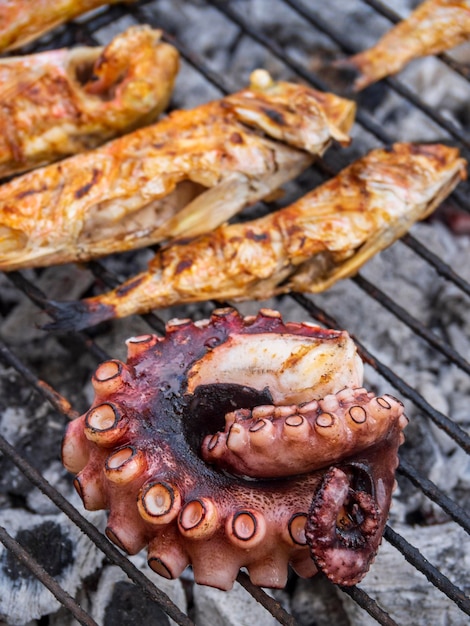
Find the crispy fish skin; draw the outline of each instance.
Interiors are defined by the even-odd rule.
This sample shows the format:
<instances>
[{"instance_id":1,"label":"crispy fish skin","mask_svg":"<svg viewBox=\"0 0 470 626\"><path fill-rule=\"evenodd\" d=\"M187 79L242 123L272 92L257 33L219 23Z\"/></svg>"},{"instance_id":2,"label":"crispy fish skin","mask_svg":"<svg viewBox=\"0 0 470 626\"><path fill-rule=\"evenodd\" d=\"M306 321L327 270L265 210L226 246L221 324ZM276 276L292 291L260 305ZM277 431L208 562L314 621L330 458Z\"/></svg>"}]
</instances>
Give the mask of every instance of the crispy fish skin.
<instances>
[{"instance_id":1,"label":"crispy fish skin","mask_svg":"<svg viewBox=\"0 0 470 626\"><path fill-rule=\"evenodd\" d=\"M405 233L414 222L428 216L466 174L466 161L459 157L458 150L442 145L416 145L403 143L394 145L391 150L377 149L349 166L335 177L286 208L259 219L241 224L223 225L213 232L187 242L181 240L158 252L149 265L148 271L140 274L110 292L75 303L55 303L50 312L56 321L46 327L54 329L84 328L114 317L122 317L176 304L212 299L231 300L263 299L291 291L318 292L328 288L339 279L352 275L370 258Z\"/></svg>"},{"instance_id":2,"label":"crispy fish skin","mask_svg":"<svg viewBox=\"0 0 470 626\"><path fill-rule=\"evenodd\" d=\"M179 55L174 47L160 41L162 32L146 26L135 26L116 36L107 47L82 47L56 50L27 56L0 59L0 122L3 132L0 136L0 178L24 171L94 147L120 134L151 122L165 109L170 98L178 69Z\"/></svg>"},{"instance_id":3,"label":"crispy fish skin","mask_svg":"<svg viewBox=\"0 0 470 626\"><path fill-rule=\"evenodd\" d=\"M303 85L272 81L264 70L254 72L251 88L187 111L175 111L158 123L115 140L99 148L24 175L0 187L0 269L7 271L27 267L79 261L147 245L179 236L194 236L215 228L247 205L267 196L305 169L317 154L322 154L334 138L345 143L350 142L347 133L353 122L355 107L354 102L329 94L324 94Z\"/></svg>"},{"instance_id":4,"label":"crispy fish skin","mask_svg":"<svg viewBox=\"0 0 470 626\"><path fill-rule=\"evenodd\" d=\"M374 46L349 58L335 63L337 67L348 68L358 73L354 83L354 90L359 91L371 84L387 76L397 73L410 61L419 57L436 54L460 45L470 38L470 2L466 0L462 1L448 0L426 0L406 19L400 22L383 36Z\"/></svg>"},{"instance_id":5,"label":"crispy fish skin","mask_svg":"<svg viewBox=\"0 0 470 626\"><path fill-rule=\"evenodd\" d=\"M43 34L61 24L86 12L107 4L115 4L123 0L34 0L0 0L0 51L4 52L16 49L38 38Z\"/></svg>"}]
</instances>

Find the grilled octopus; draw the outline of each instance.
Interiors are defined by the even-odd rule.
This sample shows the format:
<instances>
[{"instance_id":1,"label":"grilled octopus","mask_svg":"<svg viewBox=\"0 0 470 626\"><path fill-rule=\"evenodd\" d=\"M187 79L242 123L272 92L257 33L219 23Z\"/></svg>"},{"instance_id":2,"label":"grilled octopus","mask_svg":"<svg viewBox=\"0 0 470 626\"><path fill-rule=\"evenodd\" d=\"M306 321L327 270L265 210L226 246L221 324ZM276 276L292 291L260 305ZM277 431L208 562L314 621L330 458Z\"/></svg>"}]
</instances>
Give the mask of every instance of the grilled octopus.
<instances>
[{"instance_id":1,"label":"grilled octopus","mask_svg":"<svg viewBox=\"0 0 470 626\"><path fill-rule=\"evenodd\" d=\"M109 509L107 537L131 555L148 546L148 565L165 578L176 578L191 563L196 582L229 590L242 566L247 568L253 584L282 588L286 583L289 563L300 576L310 577L320 570L335 583L352 586L364 577L378 550L390 505L399 446L407 423L402 403L391 395L376 396L362 387L363 367L352 340L345 331L329 330L305 323L284 323L278 312L264 309L255 317L242 318L234 309L218 309L205 321L175 320L168 323L165 337L147 335L129 338L127 362L110 359L99 366L92 379L95 394L91 409L68 425L61 452L66 469L77 475L74 483L87 509Z\"/></svg>"},{"instance_id":2,"label":"grilled octopus","mask_svg":"<svg viewBox=\"0 0 470 626\"><path fill-rule=\"evenodd\" d=\"M81 47L44 52L32 55L0 59L0 123L3 131L0 137L0 177L12 175L94 147L116 136L153 121L167 106L178 69L178 53L174 47L161 42L161 32L146 26L135 26L116 36L107 47Z\"/></svg>"},{"instance_id":3,"label":"grilled octopus","mask_svg":"<svg viewBox=\"0 0 470 626\"><path fill-rule=\"evenodd\" d=\"M180 236L196 235L216 227L247 205L267 196L304 169L335 140L345 143L349 141L347 133L353 122L355 106L351 101L298 84L273 81L267 72L260 70L253 72L250 88L190 110L175 111L159 122L112 141L101 147L23 175L0 187L0 271L85 260L99 256L143 246Z\"/></svg>"},{"instance_id":4,"label":"grilled octopus","mask_svg":"<svg viewBox=\"0 0 470 626\"><path fill-rule=\"evenodd\" d=\"M264 299L290 291L319 292L327 289L338 280L355 274L366 261L407 232L413 223L428 216L466 174L466 161L460 157L457 149L438 144L428 145L397 143L390 149L376 149L288 207L258 219L238 224L223 225L214 231L190 241L179 240L159 251L151 261L148 270L132 278L114 290L82 301L65 303L51 302L49 311L55 320L45 327L56 329L77 329L93 325L110 318L125 316L175 304L213 299L228 300Z\"/></svg>"},{"instance_id":5,"label":"grilled octopus","mask_svg":"<svg viewBox=\"0 0 470 626\"><path fill-rule=\"evenodd\" d=\"M86 12L106 4L115 4L124 0L34 0L0 0L0 51L4 52L16 49L38 38L50 30Z\"/></svg>"},{"instance_id":6,"label":"grilled octopus","mask_svg":"<svg viewBox=\"0 0 470 626\"><path fill-rule=\"evenodd\" d=\"M374 46L347 59L338 61L335 65L340 68L352 70L355 75L354 89L358 91L383 78L401 71L407 63L416 58L440 53L457 46L470 39L470 2L466 0L426 0L406 19L400 22L380 39Z\"/></svg>"}]
</instances>

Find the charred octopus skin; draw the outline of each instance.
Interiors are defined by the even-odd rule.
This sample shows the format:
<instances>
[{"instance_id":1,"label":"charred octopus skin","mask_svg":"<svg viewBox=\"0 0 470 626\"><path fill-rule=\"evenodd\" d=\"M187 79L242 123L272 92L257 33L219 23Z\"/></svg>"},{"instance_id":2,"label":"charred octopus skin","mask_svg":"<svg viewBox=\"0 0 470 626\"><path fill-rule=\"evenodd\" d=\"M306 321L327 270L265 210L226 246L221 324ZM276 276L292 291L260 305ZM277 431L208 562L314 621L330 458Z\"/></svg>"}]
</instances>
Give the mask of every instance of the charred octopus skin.
<instances>
[{"instance_id":1,"label":"charred octopus skin","mask_svg":"<svg viewBox=\"0 0 470 626\"><path fill-rule=\"evenodd\" d=\"M87 509L109 508L107 536L130 555L148 546L149 565L162 576L175 579L188 565L192 565L196 582L229 590L242 566L247 568L252 582L265 587L284 587L289 565L301 576L310 577L320 569L334 582L345 585L355 584L364 576L377 551L389 509L402 430L406 423L402 404L391 396L375 397L362 387L362 365L349 334L304 323L283 322L279 313L264 308L256 317L243 317L233 309L219 309L205 321L175 320L168 323L165 337L147 335L129 338L127 363L112 359L100 365L92 378L96 396L89 411L69 424L63 443L63 461L68 470L76 474L75 485Z\"/></svg>"}]
</instances>

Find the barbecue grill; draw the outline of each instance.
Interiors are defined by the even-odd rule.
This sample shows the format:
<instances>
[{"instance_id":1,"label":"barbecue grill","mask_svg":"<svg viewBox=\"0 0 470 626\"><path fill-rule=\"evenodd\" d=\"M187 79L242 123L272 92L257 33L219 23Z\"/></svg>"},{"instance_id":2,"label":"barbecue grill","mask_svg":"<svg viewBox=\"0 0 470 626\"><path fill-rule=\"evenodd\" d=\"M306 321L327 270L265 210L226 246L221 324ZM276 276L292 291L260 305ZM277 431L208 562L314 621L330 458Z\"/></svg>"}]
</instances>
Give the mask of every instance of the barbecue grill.
<instances>
[{"instance_id":1,"label":"barbecue grill","mask_svg":"<svg viewBox=\"0 0 470 626\"><path fill-rule=\"evenodd\" d=\"M24 50L31 51L80 43L97 44L131 23L146 23L164 30L166 40L177 46L184 63L172 102L174 107L188 107L243 87L250 71L263 64L275 77L304 81L321 90L344 89L343 78L323 66L322 55L339 58L359 50L340 15L341 2L302 2L287 0L265 3L286 16L274 29L269 16L256 10L262 3L239 0L179 2L152 1L108 7L68 24ZM416 270L468 305L470 290L468 267L447 264L444 249L422 241L413 230L369 268L322 296L292 294L267 304L281 311L284 317L317 321L327 326L350 331L367 366L366 380L405 399L408 415L444 441L444 449L463 458L470 453L469 421L452 417L452 407L434 406L431 395L422 393L423 386L401 374L399 341L426 347L431 362L448 364L449 374L466 393L470 368L464 340L458 348L444 306L438 318L424 321L408 299L403 276ZM0 311L3 317L0 363L23 388L29 387L51 404L57 416L55 431L45 424L40 444L60 450L61 428L87 406L82 390L99 361L118 356L125 337L143 332L163 333L165 320L175 316L204 319L218 303L175 307L137 318L118 320L88 331L52 336L34 329L34 318L24 330L24 341L10 340L8 331L18 307L28 311L47 298L70 298L103 291L144 266L152 251L143 250L88 264L85 268L15 272L1 276ZM400 117L420 118L414 139L432 139L458 146L466 159L470 157L469 121L462 109L450 117L409 83L407 69L401 76L387 79L358 96L358 113L351 148L331 148L326 156L288 188L284 199L255 206L237 219L244 219L270 211L311 189L371 147L411 138L400 133ZM13 423L0 441L5 471L2 484L26 481L35 486L88 537L110 562L120 568L139 589L179 625L193 625L193 619L174 604L167 595L118 550L49 479L34 444L21 445ZM429 467L404 446L398 471L400 493L424 495L435 518L470 533L470 516L464 507L470 500L463 490L440 488L430 478ZM465 624L470 614L469 575L455 577L440 565L429 562L420 549L396 530L392 517L383 539L427 579L430 592L435 586L459 616L447 623ZM17 570L24 577L29 570L81 624L97 624L94 618L59 584L45 561L29 553L12 529L1 526L0 541L23 566ZM281 625L305 624L286 599L296 584L294 576L283 594L273 597L252 584L242 571L237 580ZM400 18L377 0L359 0L354 3L358 23L364 21L364 48ZM406 624L394 615L393 607L381 607L371 584L341 589L355 603L382 625ZM457 240L460 235L448 234L454 224L470 224L467 183L460 185L434 219L448 220L447 226L436 225L448 238ZM378 354L367 338L377 321L388 315L401 330L391 351ZM447 54L431 61L451 80L468 81L470 69ZM188 20L198 13L208 20L205 36L183 37L177 21ZM25 393L17 395L12 384L6 391L0 408L24 400L29 422L35 421L34 404ZM370 313L360 322L347 322L355 302ZM303 44L311 42L310 58L296 53L295 28ZM18 508L24 506L24 498L13 497L14 488L2 490L2 503L7 503L7 493ZM403 264L391 288L387 270L397 262ZM217 32L228 33L229 46L224 44L222 60ZM410 525L424 522L421 510L407 516ZM245 303L239 309L251 313L266 303ZM424 600L423 623L434 623ZM394 103L394 115L383 104L387 97ZM46 358L52 344L55 363ZM317 587L330 584L318 577ZM437 378L429 381L428 389L438 384ZM314 613L310 623L317 623Z\"/></svg>"}]
</instances>

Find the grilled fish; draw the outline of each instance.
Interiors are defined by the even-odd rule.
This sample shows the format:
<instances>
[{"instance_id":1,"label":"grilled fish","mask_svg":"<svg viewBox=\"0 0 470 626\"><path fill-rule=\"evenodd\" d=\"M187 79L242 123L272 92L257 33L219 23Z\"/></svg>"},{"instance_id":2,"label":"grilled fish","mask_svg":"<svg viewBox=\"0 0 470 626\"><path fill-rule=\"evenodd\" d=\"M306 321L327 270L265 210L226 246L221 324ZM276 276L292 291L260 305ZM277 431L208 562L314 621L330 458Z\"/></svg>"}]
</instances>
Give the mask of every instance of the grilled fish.
<instances>
[{"instance_id":1,"label":"grilled fish","mask_svg":"<svg viewBox=\"0 0 470 626\"><path fill-rule=\"evenodd\" d=\"M338 280L353 275L369 259L405 233L414 222L428 216L466 174L466 164L456 149L440 145L416 145L403 143L394 145L391 150L377 149L351 165L327 182L288 207L256 220L239 224L223 225L213 232L190 241L178 241L159 251L149 264L148 270L129 280L113 291L77 302L53 303L50 311L55 320L47 328L60 329L83 328L111 318L147 312L154 308L211 299L232 300L263 299L291 291L318 292L327 289Z\"/></svg>"},{"instance_id":2,"label":"grilled fish","mask_svg":"<svg viewBox=\"0 0 470 626\"><path fill-rule=\"evenodd\" d=\"M168 103L178 69L178 54L175 48L160 41L161 32L146 26L135 26L119 35L105 48L80 47L69 50L63 49L26 56L0 59L0 124L3 130L0 136L0 177L8 176L96 146L117 135L154 121Z\"/></svg>"},{"instance_id":3,"label":"grilled fish","mask_svg":"<svg viewBox=\"0 0 470 626\"><path fill-rule=\"evenodd\" d=\"M387 76L399 72L410 61L419 57L436 54L452 48L470 39L470 2L466 0L426 0L406 19L400 22L380 39L376 45L347 59L339 61L334 65L341 68L352 69L357 75L354 84L354 89L358 91Z\"/></svg>"},{"instance_id":4,"label":"grilled fish","mask_svg":"<svg viewBox=\"0 0 470 626\"><path fill-rule=\"evenodd\" d=\"M38 38L43 34L61 24L91 10L106 4L115 4L124 0L34 0L0 0L0 51L4 52L18 48Z\"/></svg>"},{"instance_id":5,"label":"grilled fish","mask_svg":"<svg viewBox=\"0 0 470 626\"><path fill-rule=\"evenodd\" d=\"M250 88L191 110L176 111L157 123L124 136L94 150L28 173L0 187L0 271L85 260L146 245L180 236L193 236L215 228L247 205L267 196L305 169L334 139L346 143L350 140L347 133L353 122L355 107L353 102L297 84L273 81L264 70L254 71Z\"/></svg>"}]
</instances>

